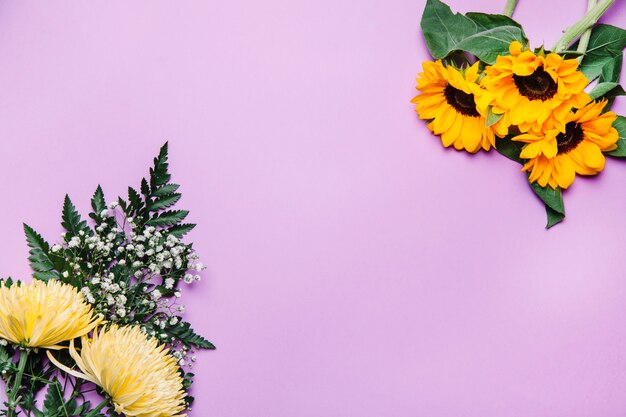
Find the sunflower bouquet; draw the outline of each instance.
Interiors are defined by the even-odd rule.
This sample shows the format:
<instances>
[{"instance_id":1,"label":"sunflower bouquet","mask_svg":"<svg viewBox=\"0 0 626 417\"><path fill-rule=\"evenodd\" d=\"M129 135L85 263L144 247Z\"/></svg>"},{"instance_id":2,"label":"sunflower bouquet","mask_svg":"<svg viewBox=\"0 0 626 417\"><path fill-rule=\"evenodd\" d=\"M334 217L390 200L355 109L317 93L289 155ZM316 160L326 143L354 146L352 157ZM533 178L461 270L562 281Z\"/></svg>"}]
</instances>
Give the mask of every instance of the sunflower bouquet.
<instances>
[{"instance_id":1,"label":"sunflower bouquet","mask_svg":"<svg viewBox=\"0 0 626 417\"><path fill-rule=\"evenodd\" d=\"M615 0L588 0L587 14L563 33L561 39L549 50L542 46L532 49L521 25L511 18L516 5L516 0L507 1L503 14L468 13L464 15L452 12L449 6L439 0L427 0L422 19L421 26L427 46L435 61L425 62L417 80L418 94L412 101L420 118L426 120L429 131L440 137L443 145L472 153L493 148L503 155L521 164L532 190L545 204L549 228L562 221L566 215L561 191L570 187L577 175L596 175L605 168L606 155L619 158L626 157L626 119L610 110L615 98L626 93L619 83L624 49L626 45L626 30L597 22Z\"/></svg>"},{"instance_id":2,"label":"sunflower bouquet","mask_svg":"<svg viewBox=\"0 0 626 417\"><path fill-rule=\"evenodd\" d=\"M19 415L39 417L94 417L122 415L148 417L184 416L194 398L189 393L193 376L191 371L198 349L215 349L212 344L192 330L190 323L183 321L184 307L180 300L184 288L201 279L198 271L205 269L190 244L183 242L183 236L196 225L183 222L189 211L171 209L181 196L168 171L168 147L166 142L155 159L148 178L142 180L139 189L128 187L128 199L118 198L107 204L102 188L98 186L91 200L91 222L82 219L69 197L65 197L62 213L62 242L51 245L30 226L24 225L34 279L28 283L9 278L0 280L0 373L6 388L1 415L11 417Z\"/></svg>"}]
</instances>

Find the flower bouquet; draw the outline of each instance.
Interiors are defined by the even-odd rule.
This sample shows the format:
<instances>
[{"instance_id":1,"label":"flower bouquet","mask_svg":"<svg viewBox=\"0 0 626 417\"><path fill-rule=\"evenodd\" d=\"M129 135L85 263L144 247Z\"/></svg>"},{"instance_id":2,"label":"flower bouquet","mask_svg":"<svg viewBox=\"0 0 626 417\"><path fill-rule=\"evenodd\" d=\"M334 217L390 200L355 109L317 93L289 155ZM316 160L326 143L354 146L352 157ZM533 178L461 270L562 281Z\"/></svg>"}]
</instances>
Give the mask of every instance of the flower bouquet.
<instances>
[{"instance_id":1,"label":"flower bouquet","mask_svg":"<svg viewBox=\"0 0 626 417\"><path fill-rule=\"evenodd\" d=\"M566 30L556 44L549 49L542 46L532 49L521 25L511 18L517 2L509 0L502 15L478 13L456 14L440 0L427 0L421 23L422 32L434 62L425 62L417 80L418 94L412 101L420 118L428 121L428 130L440 137L444 146L472 153L493 148L503 155L521 164L533 191L545 205L549 228L562 221L566 215L561 191L570 187L577 175L596 175L604 169L606 157L626 158L626 118L617 115L610 110L615 98L626 93L619 83L626 38L626 30L597 22L615 0L588 0L588 11L581 20Z\"/></svg>"},{"instance_id":2,"label":"flower bouquet","mask_svg":"<svg viewBox=\"0 0 626 417\"><path fill-rule=\"evenodd\" d=\"M141 181L139 189L128 187L128 199L119 198L107 204L102 188L98 186L91 200L91 222L82 219L69 197L65 197L62 213L62 241L51 245L29 225L24 225L34 280L29 283L5 279L0 280L0 372L6 387L6 400L0 414L6 416L64 417L73 416L93 417L106 415L153 416L182 416L194 399L189 395L193 374L189 371L196 359L195 352L199 349L215 349L212 344L192 330L190 323L183 321L184 306L179 302L184 288L201 279L198 272L204 269L191 244L183 242L183 236L196 225L183 223L189 211L172 209L181 196L168 171L168 147L166 142L155 159L148 178Z\"/></svg>"}]
</instances>

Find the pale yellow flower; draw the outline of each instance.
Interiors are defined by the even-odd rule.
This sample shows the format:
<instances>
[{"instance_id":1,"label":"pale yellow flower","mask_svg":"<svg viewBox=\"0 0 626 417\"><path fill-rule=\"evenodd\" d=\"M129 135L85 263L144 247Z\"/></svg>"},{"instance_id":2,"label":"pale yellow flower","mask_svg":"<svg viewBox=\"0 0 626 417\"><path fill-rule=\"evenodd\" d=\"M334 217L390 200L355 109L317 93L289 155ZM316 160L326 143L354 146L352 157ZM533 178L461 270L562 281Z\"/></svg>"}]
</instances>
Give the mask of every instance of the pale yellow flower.
<instances>
[{"instance_id":1,"label":"pale yellow flower","mask_svg":"<svg viewBox=\"0 0 626 417\"><path fill-rule=\"evenodd\" d=\"M180 413L184 410L186 393L183 388L183 380L176 360L163 345L159 345L156 339L150 339L136 326L112 326L94 331L92 339L85 335L81 339L80 353L75 349L73 340L70 342L69 353L82 372L75 371L61 364L48 352L48 356L55 365L72 375L92 382L101 387L110 397L116 412L127 416L146 417L181 417L186 415Z\"/></svg>"},{"instance_id":2,"label":"pale yellow flower","mask_svg":"<svg viewBox=\"0 0 626 417\"><path fill-rule=\"evenodd\" d=\"M22 283L7 287L4 283L0 283L0 338L25 347L56 349L61 349L60 343L85 335L99 324L102 320L85 301L82 294L73 286L52 280L46 282L35 280L28 284Z\"/></svg>"}]
</instances>

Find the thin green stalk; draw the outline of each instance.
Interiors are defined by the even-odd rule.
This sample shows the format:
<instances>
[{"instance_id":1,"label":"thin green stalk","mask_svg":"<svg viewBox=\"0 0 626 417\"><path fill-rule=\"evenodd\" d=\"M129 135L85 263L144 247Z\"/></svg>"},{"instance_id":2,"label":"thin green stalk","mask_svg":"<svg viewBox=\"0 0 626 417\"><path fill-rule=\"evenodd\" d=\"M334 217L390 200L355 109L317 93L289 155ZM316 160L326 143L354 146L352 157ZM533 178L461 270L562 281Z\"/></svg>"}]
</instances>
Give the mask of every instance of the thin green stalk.
<instances>
[{"instance_id":1,"label":"thin green stalk","mask_svg":"<svg viewBox=\"0 0 626 417\"><path fill-rule=\"evenodd\" d=\"M581 62L586 51L588 46L591 34L591 28L589 28L581 35L579 43L577 50L577 52L583 54L577 59ZM587 7L587 13L596 6L598 0L588 0Z\"/></svg>"},{"instance_id":2,"label":"thin green stalk","mask_svg":"<svg viewBox=\"0 0 626 417\"><path fill-rule=\"evenodd\" d=\"M7 417L14 417L17 415L16 410L18 403L17 395L21 386L21 384L29 351L27 350L21 350L20 357L18 365L18 371L14 381L13 386L9 394L8 399L9 407Z\"/></svg>"},{"instance_id":3,"label":"thin green stalk","mask_svg":"<svg viewBox=\"0 0 626 417\"><path fill-rule=\"evenodd\" d=\"M105 407L108 403L109 402L108 399L105 398L98 406L89 412L86 416L87 417L93 417L98 415L101 409Z\"/></svg>"},{"instance_id":4,"label":"thin green stalk","mask_svg":"<svg viewBox=\"0 0 626 417\"><path fill-rule=\"evenodd\" d=\"M514 11L517 4L517 0L507 0L507 2L505 8L503 12L503 15L510 17L512 17Z\"/></svg>"},{"instance_id":5,"label":"thin green stalk","mask_svg":"<svg viewBox=\"0 0 626 417\"><path fill-rule=\"evenodd\" d=\"M557 42L552 49L553 52L562 52L573 42L577 39L586 31L592 27L615 1L616 0L602 0L589 10L582 19L566 30L562 37Z\"/></svg>"}]
</instances>

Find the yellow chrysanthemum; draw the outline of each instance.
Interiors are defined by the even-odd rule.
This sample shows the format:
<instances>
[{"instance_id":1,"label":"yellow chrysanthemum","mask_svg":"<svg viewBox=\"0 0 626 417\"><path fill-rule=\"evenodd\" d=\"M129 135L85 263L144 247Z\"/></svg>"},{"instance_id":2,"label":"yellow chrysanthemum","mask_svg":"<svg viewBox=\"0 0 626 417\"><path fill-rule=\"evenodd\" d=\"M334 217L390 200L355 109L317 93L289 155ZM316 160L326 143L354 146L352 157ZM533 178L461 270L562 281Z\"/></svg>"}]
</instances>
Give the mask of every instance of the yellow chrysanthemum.
<instances>
[{"instance_id":1,"label":"yellow chrysanthemum","mask_svg":"<svg viewBox=\"0 0 626 417\"><path fill-rule=\"evenodd\" d=\"M424 71L420 73L417 82L417 90L422 92L412 100L421 119L431 120L427 127L436 135L441 135L442 144L446 147L453 145L458 151L464 149L473 153L477 152L481 147L486 150L495 145L494 129L486 126L486 119L487 109L492 99L490 95L477 84L479 77L479 63L475 64L461 72L449 64L446 68L439 59L435 62L424 62L423 67Z\"/></svg>"},{"instance_id":2,"label":"yellow chrysanthemum","mask_svg":"<svg viewBox=\"0 0 626 417\"><path fill-rule=\"evenodd\" d=\"M609 112L601 113L608 101L592 102L575 112L570 112L564 117L565 133L561 132L558 126L548 126L543 132L522 134L512 139L527 143L522 150L520 157L528 160L522 169L529 172L529 182L537 182L542 186L549 185L553 188L560 187L564 189L568 188L574 180L575 174L588 175L595 175L604 169L605 157L602 152L614 150L619 137L617 130L612 126L617 117L615 113Z\"/></svg>"},{"instance_id":3,"label":"yellow chrysanthemum","mask_svg":"<svg viewBox=\"0 0 626 417\"><path fill-rule=\"evenodd\" d=\"M84 300L83 295L72 286L55 280L46 282L35 280L28 284L14 285L8 287L0 283L0 337L13 343L26 347L54 349L61 349L60 343L85 335L102 321Z\"/></svg>"},{"instance_id":4,"label":"yellow chrysanthemum","mask_svg":"<svg viewBox=\"0 0 626 417\"><path fill-rule=\"evenodd\" d=\"M544 123L551 118L551 124L560 126L563 131L564 120L572 108L581 108L590 100L589 96L583 91L589 81L578 69L578 61L574 59L564 59L559 54L538 55L529 50L524 50L520 42L514 40L509 47L510 56L499 56L494 65L486 67L485 76L480 83L494 96L493 112L503 115L502 123L507 126L516 125L522 133L532 129L539 131Z\"/></svg>"},{"instance_id":5,"label":"yellow chrysanthemum","mask_svg":"<svg viewBox=\"0 0 626 417\"><path fill-rule=\"evenodd\" d=\"M69 353L82 372L72 370L61 364L48 352L48 356L55 365L72 375L92 382L101 387L110 397L116 412L127 416L148 417L181 417L186 415L180 413L184 410L186 393L183 388L183 381L176 360L163 345L159 345L155 338L149 339L137 326L123 326L111 325L108 329L102 328L94 333L92 338L82 336L80 353L75 349L73 339L70 343Z\"/></svg>"}]
</instances>

